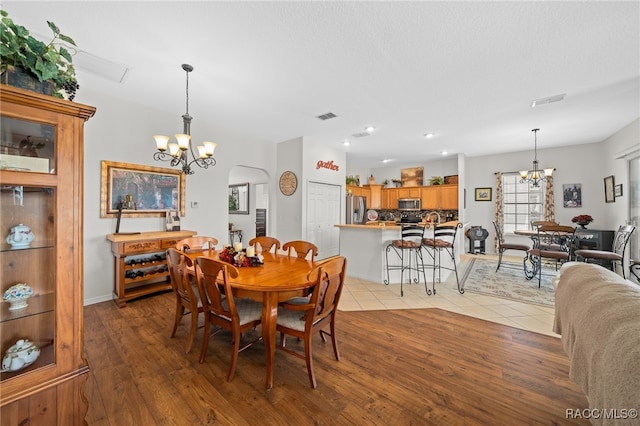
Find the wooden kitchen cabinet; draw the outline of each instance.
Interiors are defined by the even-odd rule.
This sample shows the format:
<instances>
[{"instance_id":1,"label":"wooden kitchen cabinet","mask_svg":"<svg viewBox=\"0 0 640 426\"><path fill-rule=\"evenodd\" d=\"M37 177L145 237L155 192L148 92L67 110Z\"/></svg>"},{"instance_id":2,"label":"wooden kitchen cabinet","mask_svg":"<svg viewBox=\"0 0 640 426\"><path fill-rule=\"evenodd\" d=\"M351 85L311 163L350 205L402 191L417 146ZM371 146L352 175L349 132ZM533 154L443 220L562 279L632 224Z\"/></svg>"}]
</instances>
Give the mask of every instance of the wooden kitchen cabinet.
<instances>
[{"instance_id":1,"label":"wooden kitchen cabinet","mask_svg":"<svg viewBox=\"0 0 640 426\"><path fill-rule=\"evenodd\" d=\"M398 188L398 199L409 198L420 198L421 196L421 187L408 187L404 188L400 187L402 188Z\"/></svg>"},{"instance_id":2,"label":"wooden kitchen cabinet","mask_svg":"<svg viewBox=\"0 0 640 426\"><path fill-rule=\"evenodd\" d=\"M398 209L398 188L383 188L381 191L381 209Z\"/></svg>"},{"instance_id":3,"label":"wooden kitchen cabinet","mask_svg":"<svg viewBox=\"0 0 640 426\"><path fill-rule=\"evenodd\" d=\"M458 202L458 184L451 184L449 185L440 185L440 209L445 210L458 210L459 203Z\"/></svg>"},{"instance_id":4,"label":"wooden kitchen cabinet","mask_svg":"<svg viewBox=\"0 0 640 426\"><path fill-rule=\"evenodd\" d=\"M447 185L436 185L426 186L421 188L421 208L424 210L458 210L458 184L449 184Z\"/></svg>"},{"instance_id":5,"label":"wooden kitchen cabinet","mask_svg":"<svg viewBox=\"0 0 640 426\"><path fill-rule=\"evenodd\" d=\"M352 185L347 185L346 187L347 191L351 191L352 196L364 196L366 200L366 205L368 209L370 205L371 193L370 189L367 187L363 187Z\"/></svg>"},{"instance_id":6,"label":"wooden kitchen cabinet","mask_svg":"<svg viewBox=\"0 0 640 426\"><path fill-rule=\"evenodd\" d=\"M367 200L367 208L375 209L379 209L383 208L382 205L382 185L374 184L370 185L363 185L365 189L369 189L369 197Z\"/></svg>"},{"instance_id":7,"label":"wooden kitchen cabinet","mask_svg":"<svg viewBox=\"0 0 640 426\"><path fill-rule=\"evenodd\" d=\"M0 425L32 424L61 425L83 425L88 406L82 388L88 376L89 367L83 353L83 152L84 123L95 114L96 108L0 84L1 144L0 166L0 228L3 232L0 247L0 280L2 293L17 283L27 283L34 290L25 308L9 311L9 303L3 302L0 313L0 337L2 354L19 340L29 340L39 348L40 354L31 364L0 373ZM20 224L28 226L35 237L31 243L12 246L4 240L13 227Z\"/></svg>"}]
</instances>

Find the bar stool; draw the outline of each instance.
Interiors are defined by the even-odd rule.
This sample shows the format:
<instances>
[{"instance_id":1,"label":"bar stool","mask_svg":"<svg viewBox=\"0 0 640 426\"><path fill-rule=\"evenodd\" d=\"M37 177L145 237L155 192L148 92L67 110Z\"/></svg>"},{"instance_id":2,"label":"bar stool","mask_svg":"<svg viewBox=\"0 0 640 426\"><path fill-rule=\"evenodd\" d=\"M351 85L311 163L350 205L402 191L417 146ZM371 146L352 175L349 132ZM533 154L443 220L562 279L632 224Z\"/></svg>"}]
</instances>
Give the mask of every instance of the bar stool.
<instances>
[{"instance_id":1,"label":"bar stool","mask_svg":"<svg viewBox=\"0 0 640 426\"><path fill-rule=\"evenodd\" d=\"M455 272L457 286L459 293L464 294L464 289L460 287L460 283L457 271L457 266L455 256L455 241L458 229L463 227L462 223L458 222L456 224L436 225L433 232L433 238L422 238L422 244L427 250L433 261L433 294L436 294L435 284L436 282L436 268L438 271L438 282L441 282L441 269L446 269ZM441 254L443 250L451 259L453 263L453 268L442 266L441 259Z\"/></svg>"},{"instance_id":2,"label":"bar stool","mask_svg":"<svg viewBox=\"0 0 640 426\"><path fill-rule=\"evenodd\" d=\"M412 271L416 271L416 278L413 278L413 283L418 283L420 271L422 272L427 294L431 294L427 287L426 278L422 253L422 241L424 234L424 227L416 224L401 224L401 239L391 241L386 247L385 253L387 278L384 282L386 286L390 283L389 270L400 270L401 297L403 294L403 290L404 272L406 269L409 273L409 282L412 281ZM400 261L400 264L389 264L389 254L391 251L395 252ZM412 257L416 262L412 266Z\"/></svg>"}]
</instances>

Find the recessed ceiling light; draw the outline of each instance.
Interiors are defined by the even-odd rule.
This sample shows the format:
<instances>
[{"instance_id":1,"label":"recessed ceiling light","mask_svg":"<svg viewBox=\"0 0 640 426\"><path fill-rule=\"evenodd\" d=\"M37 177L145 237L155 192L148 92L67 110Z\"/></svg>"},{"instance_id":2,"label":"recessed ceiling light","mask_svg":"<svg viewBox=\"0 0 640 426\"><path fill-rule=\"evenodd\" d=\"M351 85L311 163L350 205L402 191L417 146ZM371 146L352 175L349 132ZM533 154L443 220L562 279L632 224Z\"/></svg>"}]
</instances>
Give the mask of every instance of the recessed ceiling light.
<instances>
[{"instance_id":1,"label":"recessed ceiling light","mask_svg":"<svg viewBox=\"0 0 640 426\"><path fill-rule=\"evenodd\" d=\"M427 133L425 134L424 135L425 138L430 138L434 137L434 133Z\"/></svg>"},{"instance_id":2,"label":"recessed ceiling light","mask_svg":"<svg viewBox=\"0 0 640 426\"><path fill-rule=\"evenodd\" d=\"M364 129L368 132L372 132L375 131L375 127L373 126L368 126Z\"/></svg>"},{"instance_id":3,"label":"recessed ceiling light","mask_svg":"<svg viewBox=\"0 0 640 426\"><path fill-rule=\"evenodd\" d=\"M390 159L384 159L380 161L383 163L387 163L393 161Z\"/></svg>"},{"instance_id":4,"label":"recessed ceiling light","mask_svg":"<svg viewBox=\"0 0 640 426\"><path fill-rule=\"evenodd\" d=\"M443 150L442 152L441 150L441 155L445 156L449 153L445 150Z\"/></svg>"},{"instance_id":5,"label":"recessed ceiling light","mask_svg":"<svg viewBox=\"0 0 640 426\"><path fill-rule=\"evenodd\" d=\"M345 140L343 143L344 146L348 146L350 145L350 141L349 140Z\"/></svg>"}]
</instances>

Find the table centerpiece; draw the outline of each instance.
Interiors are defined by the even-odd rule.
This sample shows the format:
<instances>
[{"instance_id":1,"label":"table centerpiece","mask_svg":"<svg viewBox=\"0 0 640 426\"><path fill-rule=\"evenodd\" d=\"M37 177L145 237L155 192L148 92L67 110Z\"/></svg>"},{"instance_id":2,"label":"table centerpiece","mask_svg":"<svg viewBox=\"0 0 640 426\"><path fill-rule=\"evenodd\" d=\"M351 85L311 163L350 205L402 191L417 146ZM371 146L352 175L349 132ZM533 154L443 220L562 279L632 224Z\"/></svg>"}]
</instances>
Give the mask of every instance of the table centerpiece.
<instances>
[{"instance_id":1,"label":"table centerpiece","mask_svg":"<svg viewBox=\"0 0 640 426\"><path fill-rule=\"evenodd\" d=\"M247 249L237 250L232 246L225 246L223 250L220 252L219 257L220 260L233 265L237 267L253 267L262 266L264 258L261 254L257 254L254 256L247 256Z\"/></svg>"}]
</instances>

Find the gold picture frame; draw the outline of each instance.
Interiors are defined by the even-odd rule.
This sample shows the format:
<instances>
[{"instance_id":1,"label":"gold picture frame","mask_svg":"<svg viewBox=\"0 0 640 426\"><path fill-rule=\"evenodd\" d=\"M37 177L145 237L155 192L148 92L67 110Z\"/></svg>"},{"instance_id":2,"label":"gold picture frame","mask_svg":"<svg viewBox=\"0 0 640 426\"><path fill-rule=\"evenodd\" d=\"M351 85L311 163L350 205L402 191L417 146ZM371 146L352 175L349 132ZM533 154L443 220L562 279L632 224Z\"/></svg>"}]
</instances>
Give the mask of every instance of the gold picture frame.
<instances>
[{"instance_id":1,"label":"gold picture frame","mask_svg":"<svg viewBox=\"0 0 640 426\"><path fill-rule=\"evenodd\" d=\"M488 187L484 187L482 188L475 188L475 201L491 201L492 199L492 188Z\"/></svg>"},{"instance_id":2,"label":"gold picture frame","mask_svg":"<svg viewBox=\"0 0 640 426\"><path fill-rule=\"evenodd\" d=\"M185 194L186 182L185 175L178 170L102 160L101 165L101 205L100 218L117 218L119 204L124 203L122 215L128 217L165 217L168 210L178 210L180 216L185 216Z\"/></svg>"}]
</instances>

